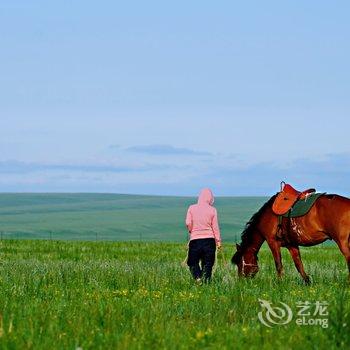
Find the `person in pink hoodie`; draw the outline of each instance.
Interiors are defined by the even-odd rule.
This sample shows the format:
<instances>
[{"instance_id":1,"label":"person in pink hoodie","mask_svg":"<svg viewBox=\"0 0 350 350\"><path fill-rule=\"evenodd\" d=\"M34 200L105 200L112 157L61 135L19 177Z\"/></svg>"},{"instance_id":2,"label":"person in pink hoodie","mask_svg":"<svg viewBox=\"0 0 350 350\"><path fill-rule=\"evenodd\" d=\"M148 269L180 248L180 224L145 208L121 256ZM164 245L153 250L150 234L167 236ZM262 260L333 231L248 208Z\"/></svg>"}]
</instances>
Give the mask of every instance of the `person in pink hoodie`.
<instances>
[{"instance_id":1,"label":"person in pink hoodie","mask_svg":"<svg viewBox=\"0 0 350 350\"><path fill-rule=\"evenodd\" d=\"M193 277L197 282L201 281L203 276L205 282L209 282L211 278L212 270L215 260L216 247L221 248L221 239L216 208L212 206L214 202L214 197L211 190L206 188L201 191L198 199L198 203L190 206L187 211L186 220L186 224L189 234L189 246L187 264L189 267Z\"/></svg>"}]
</instances>

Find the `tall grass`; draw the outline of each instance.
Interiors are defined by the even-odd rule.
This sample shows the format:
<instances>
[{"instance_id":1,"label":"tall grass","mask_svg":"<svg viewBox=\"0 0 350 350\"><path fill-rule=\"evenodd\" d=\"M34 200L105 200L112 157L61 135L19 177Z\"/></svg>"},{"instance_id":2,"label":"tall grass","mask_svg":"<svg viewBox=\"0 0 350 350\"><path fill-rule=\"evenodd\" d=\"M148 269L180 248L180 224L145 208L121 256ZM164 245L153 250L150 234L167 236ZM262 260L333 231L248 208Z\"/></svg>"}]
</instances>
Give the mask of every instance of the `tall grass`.
<instances>
[{"instance_id":1,"label":"tall grass","mask_svg":"<svg viewBox=\"0 0 350 350\"><path fill-rule=\"evenodd\" d=\"M272 259L268 250L264 248L260 255L261 270L255 279L239 280L234 269L219 257L218 265L211 285L196 286L192 281L186 268L181 267L181 262L186 254L183 245L174 243L121 242L117 243L97 242L73 242L4 240L0 244L0 349L73 349L77 348L90 349L108 348L113 349L320 349L350 348L350 305L345 262L335 247L309 248L302 251L306 269L313 277L313 284L307 287L302 283L288 255L284 254L286 274L282 281L276 278ZM329 325L326 329L319 326L298 326L292 322L284 326L266 327L259 322L257 315L261 308L258 302L259 297L277 303L282 300L294 310L297 301L328 301ZM226 247L225 255L227 259L231 256L230 248Z\"/></svg>"}]
</instances>

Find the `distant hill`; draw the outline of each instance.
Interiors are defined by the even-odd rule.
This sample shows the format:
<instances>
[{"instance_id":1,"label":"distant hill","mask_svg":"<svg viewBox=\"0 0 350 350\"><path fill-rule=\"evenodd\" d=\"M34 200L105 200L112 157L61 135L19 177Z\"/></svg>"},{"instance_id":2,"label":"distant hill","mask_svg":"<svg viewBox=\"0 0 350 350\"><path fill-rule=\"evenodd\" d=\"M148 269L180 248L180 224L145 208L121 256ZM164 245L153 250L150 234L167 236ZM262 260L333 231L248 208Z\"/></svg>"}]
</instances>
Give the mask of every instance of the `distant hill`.
<instances>
[{"instance_id":1,"label":"distant hill","mask_svg":"<svg viewBox=\"0 0 350 350\"><path fill-rule=\"evenodd\" d=\"M0 198L0 231L3 238L36 238L82 240L119 240L186 241L184 218L188 205L197 202L195 198L184 197L150 196L110 194L57 194L53 193L43 194L15 194L1 193ZM268 199L264 197L217 197L215 203L219 213L219 218L223 239L232 242L238 240L245 224L251 216Z\"/></svg>"}]
</instances>

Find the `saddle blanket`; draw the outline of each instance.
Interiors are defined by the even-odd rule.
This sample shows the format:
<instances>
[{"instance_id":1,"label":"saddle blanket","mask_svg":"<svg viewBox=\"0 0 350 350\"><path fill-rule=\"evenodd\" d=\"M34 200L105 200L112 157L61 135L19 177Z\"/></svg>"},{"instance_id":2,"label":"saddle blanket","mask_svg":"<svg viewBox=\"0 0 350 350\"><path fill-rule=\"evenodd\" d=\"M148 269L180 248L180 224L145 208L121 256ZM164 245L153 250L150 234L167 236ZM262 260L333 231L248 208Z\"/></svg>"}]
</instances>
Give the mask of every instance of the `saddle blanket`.
<instances>
[{"instance_id":1,"label":"saddle blanket","mask_svg":"<svg viewBox=\"0 0 350 350\"><path fill-rule=\"evenodd\" d=\"M312 193L308 195L307 195L305 199L298 200L288 212L281 216L288 218L300 217L306 215L310 210L316 201L319 197L325 194L326 193Z\"/></svg>"}]
</instances>

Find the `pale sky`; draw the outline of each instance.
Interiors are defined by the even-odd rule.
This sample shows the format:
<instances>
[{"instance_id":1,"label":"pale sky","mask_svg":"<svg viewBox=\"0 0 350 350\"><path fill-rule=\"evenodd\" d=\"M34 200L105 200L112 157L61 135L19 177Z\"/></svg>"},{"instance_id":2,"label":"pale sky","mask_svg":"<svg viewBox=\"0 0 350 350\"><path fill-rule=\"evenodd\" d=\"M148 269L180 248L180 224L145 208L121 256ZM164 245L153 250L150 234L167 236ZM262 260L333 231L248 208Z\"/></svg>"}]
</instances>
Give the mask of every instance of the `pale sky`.
<instances>
[{"instance_id":1,"label":"pale sky","mask_svg":"<svg viewBox=\"0 0 350 350\"><path fill-rule=\"evenodd\" d=\"M350 145L348 139L350 123L350 75L349 64L350 44L349 1L343 1L245 1L180 1L174 2L146 1L27 1L12 0L0 2L0 191L72 191L188 195L196 194L202 186L210 187L219 195L269 195L278 190L279 181L286 180L301 188L315 187L325 191L350 195Z\"/></svg>"}]
</instances>

